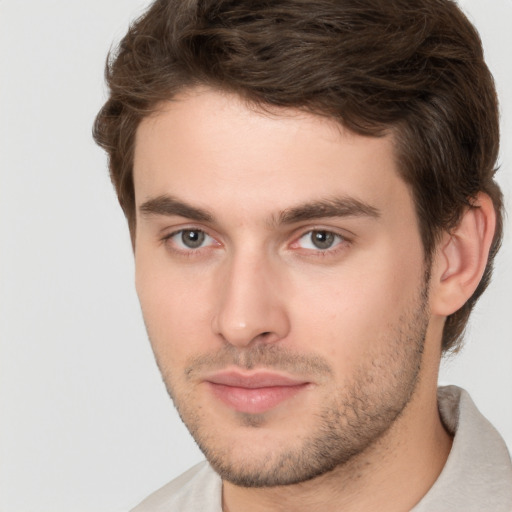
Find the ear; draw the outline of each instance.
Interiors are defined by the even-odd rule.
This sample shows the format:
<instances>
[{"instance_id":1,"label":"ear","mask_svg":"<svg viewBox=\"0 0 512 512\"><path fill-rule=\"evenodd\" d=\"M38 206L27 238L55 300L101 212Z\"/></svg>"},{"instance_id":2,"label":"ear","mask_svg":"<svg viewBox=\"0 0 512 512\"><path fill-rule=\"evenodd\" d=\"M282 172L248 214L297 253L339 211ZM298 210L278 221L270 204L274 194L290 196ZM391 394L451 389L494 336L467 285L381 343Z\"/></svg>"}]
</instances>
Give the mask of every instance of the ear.
<instances>
[{"instance_id":1,"label":"ear","mask_svg":"<svg viewBox=\"0 0 512 512\"><path fill-rule=\"evenodd\" d=\"M449 232L445 233L437 246L431 276L430 304L433 315L447 316L460 309L472 295L480 282L487 263L489 251L495 231L496 215L492 201L487 194L479 193L471 206L465 212L458 226Z\"/></svg>"}]
</instances>

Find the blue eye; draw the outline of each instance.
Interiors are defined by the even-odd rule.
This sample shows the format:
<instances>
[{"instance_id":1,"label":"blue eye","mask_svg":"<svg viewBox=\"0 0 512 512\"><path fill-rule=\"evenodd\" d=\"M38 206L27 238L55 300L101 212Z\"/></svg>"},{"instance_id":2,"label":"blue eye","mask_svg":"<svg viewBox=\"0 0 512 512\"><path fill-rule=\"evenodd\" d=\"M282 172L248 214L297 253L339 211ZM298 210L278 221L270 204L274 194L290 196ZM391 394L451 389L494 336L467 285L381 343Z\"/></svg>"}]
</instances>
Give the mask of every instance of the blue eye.
<instances>
[{"instance_id":1,"label":"blue eye","mask_svg":"<svg viewBox=\"0 0 512 512\"><path fill-rule=\"evenodd\" d=\"M320 250L324 251L333 248L342 242L343 238L339 235L326 230L314 230L306 233L299 239L298 243L300 247L305 249Z\"/></svg>"},{"instance_id":2,"label":"blue eye","mask_svg":"<svg viewBox=\"0 0 512 512\"><path fill-rule=\"evenodd\" d=\"M205 246L212 245L214 239L201 230L195 229L183 229L172 234L169 238L179 249L186 250L192 250L201 248Z\"/></svg>"}]
</instances>

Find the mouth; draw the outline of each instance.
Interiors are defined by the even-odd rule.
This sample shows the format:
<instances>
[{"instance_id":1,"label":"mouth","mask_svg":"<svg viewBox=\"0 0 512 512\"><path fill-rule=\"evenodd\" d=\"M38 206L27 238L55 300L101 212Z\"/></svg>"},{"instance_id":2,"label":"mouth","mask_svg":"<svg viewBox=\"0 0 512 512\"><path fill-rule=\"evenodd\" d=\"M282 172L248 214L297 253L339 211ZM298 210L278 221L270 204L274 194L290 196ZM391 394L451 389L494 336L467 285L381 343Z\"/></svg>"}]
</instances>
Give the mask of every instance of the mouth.
<instances>
[{"instance_id":1,"label":"mouth","mask_svg":"<svg viewBox=\"0 0 512 512\"><path fill-rule=\"evenodd\" d=\"M287 401L310 386L311 382L271 372L261 371L250 373L244 373L237 371L224 371L206 377L205 381L214 396L229 407L239 412L251 414L260 414L270 410Z\"/></svg>"}]
</instances>

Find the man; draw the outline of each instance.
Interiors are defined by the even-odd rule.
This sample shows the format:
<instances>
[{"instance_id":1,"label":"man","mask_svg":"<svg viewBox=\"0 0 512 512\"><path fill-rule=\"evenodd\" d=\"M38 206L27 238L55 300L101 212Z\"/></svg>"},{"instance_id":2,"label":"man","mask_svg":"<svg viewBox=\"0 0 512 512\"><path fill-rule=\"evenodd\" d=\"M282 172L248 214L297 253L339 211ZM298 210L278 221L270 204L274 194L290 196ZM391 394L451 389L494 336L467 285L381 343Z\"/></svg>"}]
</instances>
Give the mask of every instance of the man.
<instances>
[{"instance_id":1,"label":"man","mask_svg":"<svg viewBox=\"0 0 512 512\"><path fill-rule=\"evenodd\" d=\"M451 0L300 0L254 1L157 0L130 29L106 70L111 95L95 122L95 140L108 151L112 178L129 224L135 254L137 290L151 343L170 396L207 460L152 495L134 510L230 511L512 511L512 466L504 443L464 391L453 387L436 390L441 354L458 349L470 311L488 283L502 231L502 199L494 178L499 139L496 95L476 31Z\"/></svg>"}]
</instances>

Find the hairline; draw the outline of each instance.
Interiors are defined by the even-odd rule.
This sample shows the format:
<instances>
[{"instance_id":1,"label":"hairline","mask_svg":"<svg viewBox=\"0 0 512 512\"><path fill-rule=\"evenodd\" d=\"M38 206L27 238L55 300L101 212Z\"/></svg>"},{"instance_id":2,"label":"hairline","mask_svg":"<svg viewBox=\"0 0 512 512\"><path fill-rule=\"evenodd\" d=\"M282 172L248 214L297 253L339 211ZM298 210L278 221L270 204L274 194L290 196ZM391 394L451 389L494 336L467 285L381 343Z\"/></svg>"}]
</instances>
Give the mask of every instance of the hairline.
<instances>
[{"instance_id":1,"label":"hairline","mask_svg":"<svg viewBox=\"0 0 512 512\"><path fill-rule=\"evenodd\" d=\"M377 133L360 133L343 123L343 119L328 114L318 109L304 105L281 106L270 103L248 90L237 90L233 87L219 85L213 81L203 80L190 80L177 87L175 91L160 99L155 100L147 109L145 115L140 115L133 136L133 152L130 164L131 170L131 181L133 192L133 204L131 204L131 221L129 228L133 250L135 247L136 239L137 207L135 197L134 164L137 138L137 134L142 123L163 113L169 108L172 103L182 101L195 93L212 91L225 96L231 96L255 113L271 117L286 117L287 112L290 116L302 113L325 119L342 132L376 138L389 136L392 146L392 152L398 177L405 184L414 206L414 213L423 249L425 266L431 266L436 245L443 230L437 229L434 234L435 242L429 246L425 237L419 213L414 186L403 177L406 172L403 160L400 156L400 137L401 127L405 121L379 126Z\"/></svg>"}]
</instances>

